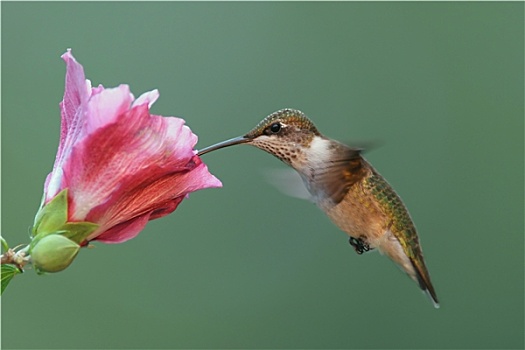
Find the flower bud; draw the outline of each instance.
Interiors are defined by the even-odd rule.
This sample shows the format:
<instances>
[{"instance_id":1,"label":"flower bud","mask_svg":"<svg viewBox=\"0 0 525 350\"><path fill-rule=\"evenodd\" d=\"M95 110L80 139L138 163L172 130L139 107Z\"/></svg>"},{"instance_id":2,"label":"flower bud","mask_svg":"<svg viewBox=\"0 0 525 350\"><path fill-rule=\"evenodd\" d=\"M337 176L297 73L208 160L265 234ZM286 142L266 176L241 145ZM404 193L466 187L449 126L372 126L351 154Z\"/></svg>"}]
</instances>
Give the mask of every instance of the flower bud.
<instances>
[{"instance_id":1,"label":"flower bud","mask_svg":"<svg viewBox=\"0 0 525 350\"><path fill-rule=\"evenodd\" d=\"M63 270L69 266L79 252L80 246L64 236L57 234L52 234L44 237L34 246L31 252L31 259L35 267L38 272L58 272Z\"/></svg>"}]
</instances>

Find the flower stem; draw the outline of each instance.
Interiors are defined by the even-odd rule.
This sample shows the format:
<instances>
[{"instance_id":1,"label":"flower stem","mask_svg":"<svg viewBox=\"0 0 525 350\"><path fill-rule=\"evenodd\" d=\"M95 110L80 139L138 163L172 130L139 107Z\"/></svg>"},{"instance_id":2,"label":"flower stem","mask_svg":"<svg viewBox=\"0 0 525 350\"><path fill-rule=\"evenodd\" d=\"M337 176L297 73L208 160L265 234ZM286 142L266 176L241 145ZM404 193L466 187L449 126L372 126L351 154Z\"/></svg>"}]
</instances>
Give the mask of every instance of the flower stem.
<instances>
[{"instance_id":1,"label":"flower stem","mask_svg":"<svg viewBox=\"0 0 525 350\"><path fill-rule=\"evenodd\" d=\"M22 270L25 265L30 261L30 256L26 255L29 245L28 245L21 249L17 251L16 250L20 246L13 248L8 248L5 253L0 256L0 264L11 264Z\"/></svg>"}]
</instances>

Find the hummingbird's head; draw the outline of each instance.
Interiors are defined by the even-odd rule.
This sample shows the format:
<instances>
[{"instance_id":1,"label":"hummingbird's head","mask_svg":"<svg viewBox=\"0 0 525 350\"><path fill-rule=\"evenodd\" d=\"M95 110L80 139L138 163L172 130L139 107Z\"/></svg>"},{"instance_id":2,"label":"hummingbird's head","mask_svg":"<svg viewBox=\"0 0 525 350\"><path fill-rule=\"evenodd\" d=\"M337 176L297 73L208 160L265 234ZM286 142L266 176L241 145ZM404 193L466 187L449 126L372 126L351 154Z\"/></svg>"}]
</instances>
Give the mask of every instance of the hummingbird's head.
<instances>
[{"instance_id":1,"label":"hummingbird's head","mask_svg":"<svg viewBox=\"0 0 525 350\"><path fill-rule=\"evenodd\" d=\"M275 156L286 163L293 166L295 161L302 158L303 151L310 146L313 138L320 135L314 124L301 111L293 109L283 109L270 114L265 118L254 128L248 133L244 137L250 140L252 145L269 153Z\"/></svg>"},{"instance_id":2,"label":"hummingbird's head","mask_svg":"<svg viewBox=\"0 0 525 350\"><path fill-rule=\"evenodd\" d=\"M293 166L295 161L301 158L304 149L308 148L314 137L321 136L314 124L301 111L287 108L275 112L269 115L260 122L250 131L245 135L212 145L199 151L197 155L202 155L211 151L233 145L245 143L250 144L275 156L288 164Z\"/></svg>"},{"instance_id":3,"label":"hummingbird's head","mask_svg":"<svg viewBox=\"0 0 525 350\"><path fill-rule=\"evenodd\" d=\"M278 138L291 138L295 139L302 135L309 135L312 137L320 134L315 126L305 114L298 110L286 108L275 112L269 115L257 124L258 125L243 137L255 140L257 138L263 136Z\"/></svg>"}]
</instances>

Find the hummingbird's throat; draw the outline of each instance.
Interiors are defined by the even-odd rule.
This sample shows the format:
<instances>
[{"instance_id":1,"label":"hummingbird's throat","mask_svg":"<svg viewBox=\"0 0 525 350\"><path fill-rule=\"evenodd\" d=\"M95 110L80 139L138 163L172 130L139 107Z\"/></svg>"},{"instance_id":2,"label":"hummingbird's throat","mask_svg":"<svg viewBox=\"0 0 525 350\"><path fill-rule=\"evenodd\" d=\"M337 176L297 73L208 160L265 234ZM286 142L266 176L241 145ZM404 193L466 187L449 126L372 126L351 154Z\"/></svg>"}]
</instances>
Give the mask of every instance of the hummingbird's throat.
<instances>
[{"instance_id":1,"label":"hummingbird's throat","mask_svg":"<svg viewBox=\"0 0 525 350\"><path fill-rule=\"evenodd\" d=\"M252 145L273 155L282 161L288 164L293 167L302 157L302 153L301 148L297 144L288 142L287 140L277 139L273 137L262 136L255 139L251 142Z\"/></svg>"}]
</instances>

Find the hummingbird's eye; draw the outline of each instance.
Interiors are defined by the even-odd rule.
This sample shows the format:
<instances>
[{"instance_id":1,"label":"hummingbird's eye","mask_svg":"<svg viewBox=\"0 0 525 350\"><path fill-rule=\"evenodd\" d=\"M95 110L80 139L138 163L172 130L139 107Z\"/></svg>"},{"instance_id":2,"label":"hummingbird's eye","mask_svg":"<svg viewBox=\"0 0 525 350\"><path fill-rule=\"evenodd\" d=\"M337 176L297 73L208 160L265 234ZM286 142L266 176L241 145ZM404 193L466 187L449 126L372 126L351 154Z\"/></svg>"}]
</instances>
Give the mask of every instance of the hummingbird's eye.
<instances>
[{"instance_id":1,"label":"hummingbird's eye","mask_svg":"<svg viewBox=\"0 0 525 350\"><path fill-rule=\"evenodd\" d=\"M281 124L278 122L274 123L270 126L270 131L273 133L278 133L281 129Z\"/></svg>"}]
</instances>

